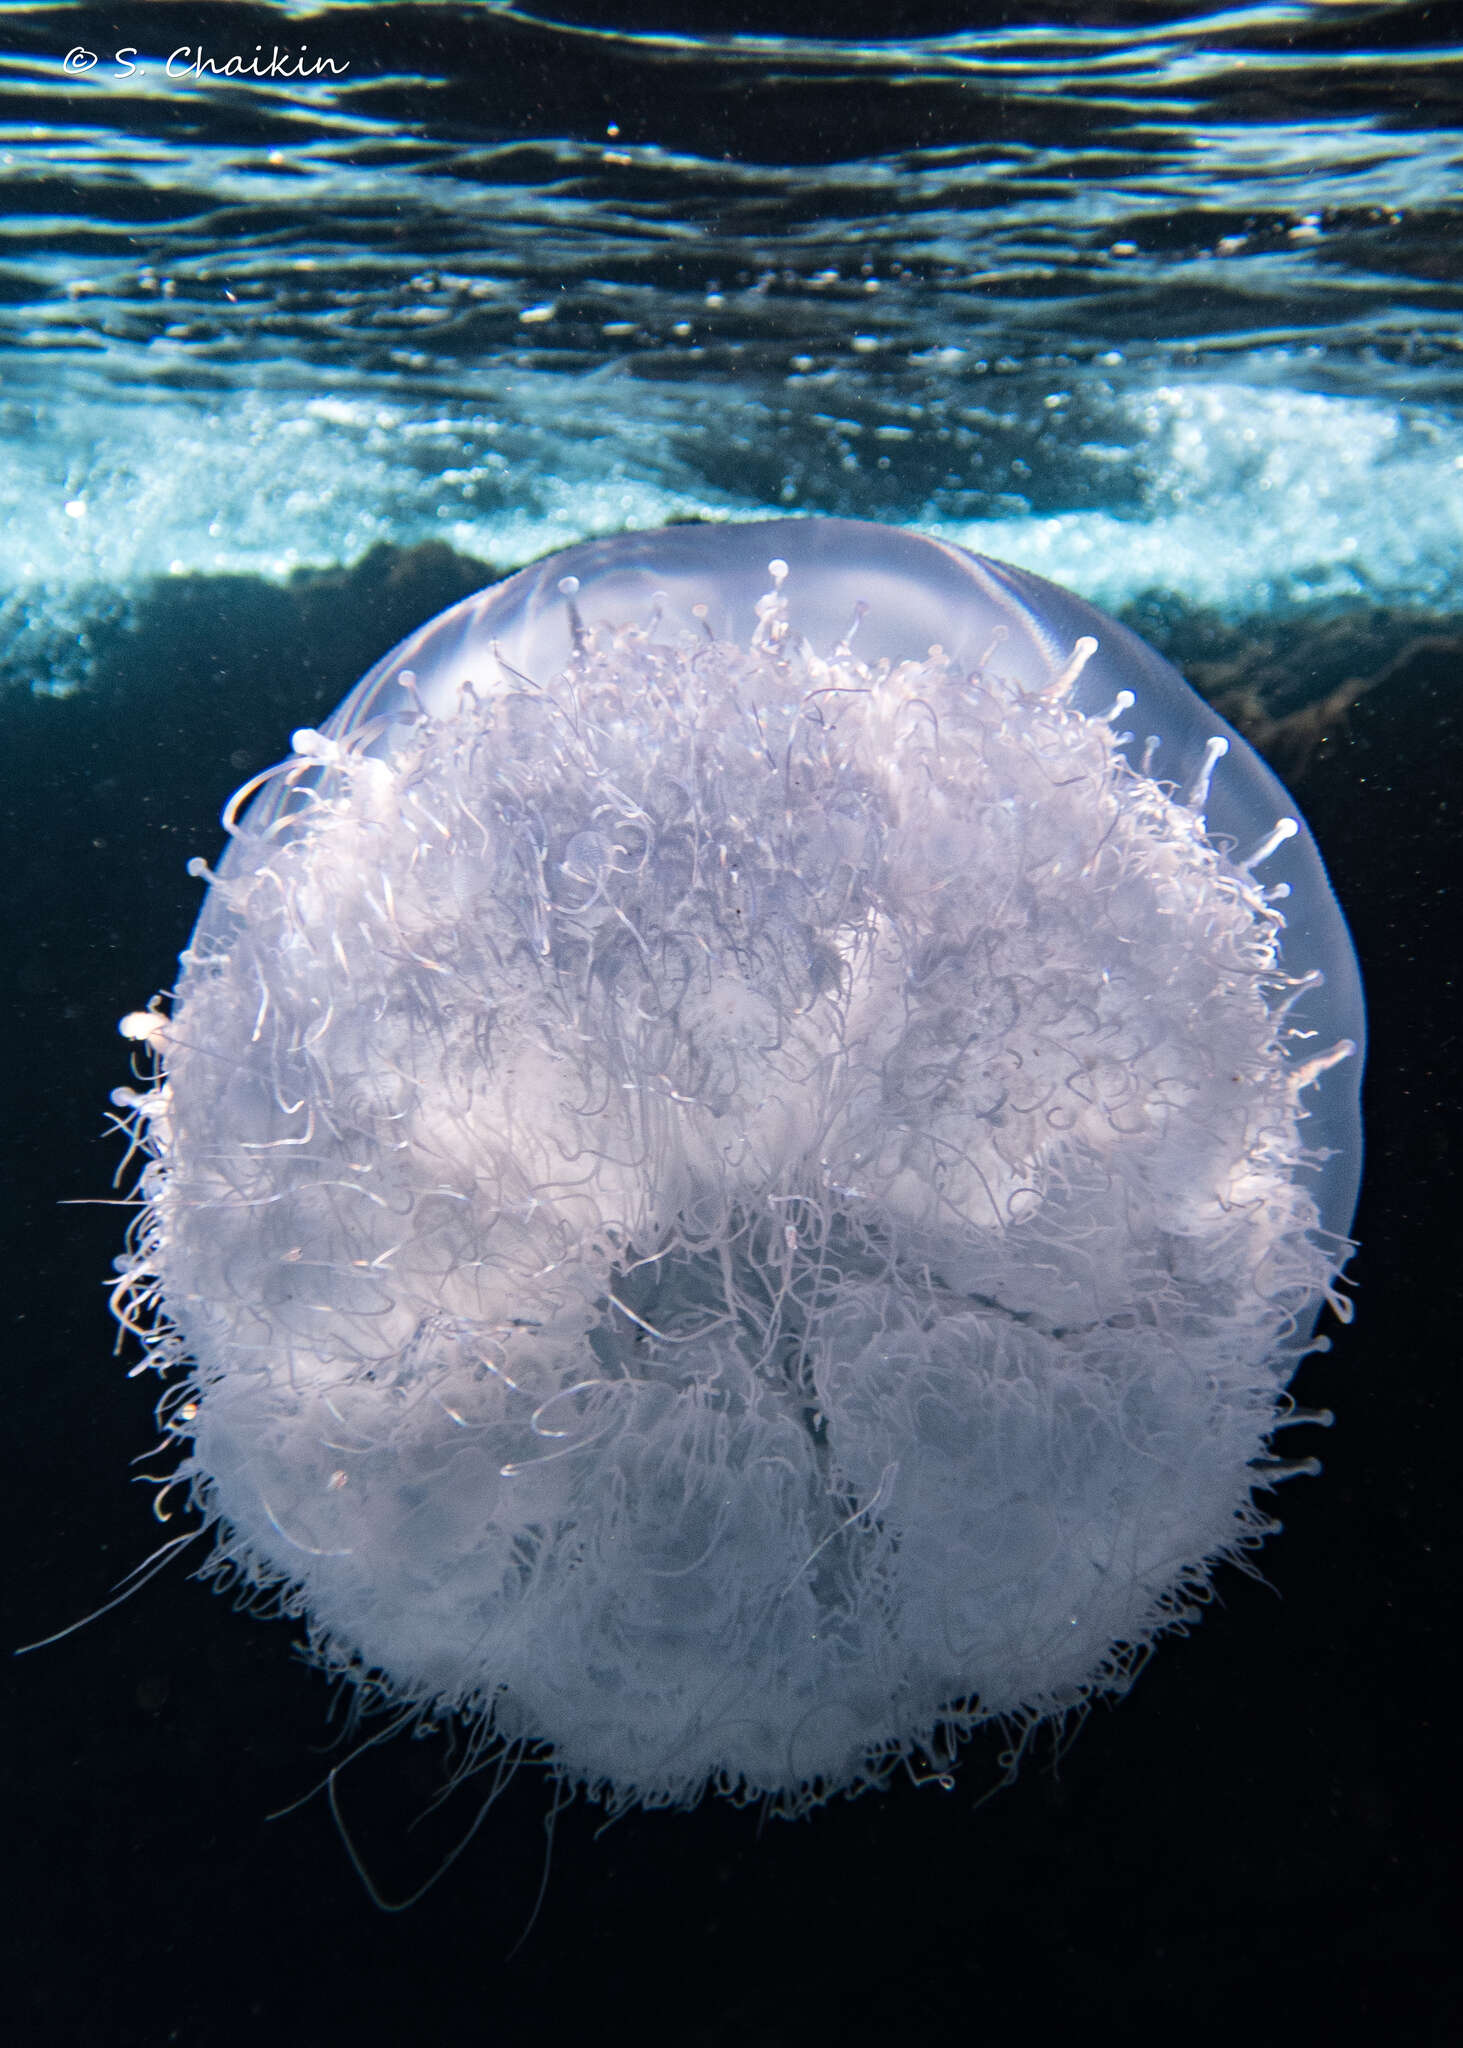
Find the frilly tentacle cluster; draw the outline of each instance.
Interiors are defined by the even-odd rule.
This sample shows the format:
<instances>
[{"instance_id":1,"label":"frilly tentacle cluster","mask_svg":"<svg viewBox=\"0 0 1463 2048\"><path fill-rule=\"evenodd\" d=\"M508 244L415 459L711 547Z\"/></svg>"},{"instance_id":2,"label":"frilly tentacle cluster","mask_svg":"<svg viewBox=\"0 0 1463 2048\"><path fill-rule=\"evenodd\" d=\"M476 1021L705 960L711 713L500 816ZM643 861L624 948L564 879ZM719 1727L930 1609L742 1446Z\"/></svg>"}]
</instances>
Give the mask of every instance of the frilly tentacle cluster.
<instances>
[{"instance_id":1,"label":"frilly tentacle cluster","mask_svg":"<svg viewBox=\"0 0 1463 2048\"><path fill-rule=\"evenodd\" d=\"M1076 712L1060 675L1041 693L928 656L868 668L846 643L821 658L795 636L774 594L747 649L637 623L585 632L565 673L541 684L507 673L485 647L451 717L337 741L299 734L288 802L262 832L243 821L209 939L190 955L172 1014L130 1020L159 1056L154 1085L125 1099L148 1158L120 1302L174 1382L167 1413L198 1503L217 1524L216 1571L307 1620L318 1657L399 1703L462 1711L616 1805L684 1801L708 1786L798 1806L867 1781L943 1725L1056 1713L1124 1680L1149 1641L1202 1597L1211 1567L1266 1528L1253 1496L1314 1302L1337 1268L1306 1187L1301 1070L1288 1057L1279 914L1252 873L1209 843L1200 812L1123 760L1110 722Z\"/></svg>"}]
</instances>

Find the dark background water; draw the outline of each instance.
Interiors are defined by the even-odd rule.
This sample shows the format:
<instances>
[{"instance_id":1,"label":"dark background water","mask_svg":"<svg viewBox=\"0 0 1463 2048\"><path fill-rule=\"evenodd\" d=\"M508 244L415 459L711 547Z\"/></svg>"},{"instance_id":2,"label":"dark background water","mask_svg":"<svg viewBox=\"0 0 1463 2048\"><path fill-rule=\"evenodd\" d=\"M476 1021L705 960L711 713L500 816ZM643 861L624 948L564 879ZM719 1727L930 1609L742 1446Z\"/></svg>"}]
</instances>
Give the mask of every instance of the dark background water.
<instances>
[{"instance_id":1,"label":"dark background water","mask_svg":"<svg viewBox=\"0 0 1463 2048\"><path fill-rule=\"evenodd\" d=\"M219 804L410 626L506 567L590 533L678 518L827 510L921 525L1066 580L1154 637L1271 755L1315 828L1355 933L1371 1002L1368 1172L1357 1227L1358 1322L1304 1372L1299 1398L1337 1411L1322 1479L1285 1488L1262 1582L1224 1573L1215 1608L1061 1750L1039 1738L1014 1785L995 1793L999 1744L974 1744L952 1792L910 1782L790 1827L712 1803L690 1816L559 1815L546 1898L522 1949L544 1862L545 1783L526 1769L434 1893L394 1919L369 1905L320 1798L279 1820L330 1768L328 1696L279 1627L243 1620L172 1571L117 1611L6 1670L7 2028L23 2042L525 2041L630 2031L647 2042L1012 2041L1079 2024L1088 2038L1456 2038L1456 1466L1458 566L1463 497L1458 401L1459 23L1430 6L994 8L560 10L557 27L492 6L190 7L0 9L0 736L15 1090L10 1130L7 1632L27 1642L92 1607L151 1546L148 1390L114 1361L103 1286L124 1212L64 1204L106 1194L119 1149L101 1134L106 1096L126 1071L113 1020L170 980L199 901L183 861L216 848ZM411 1891L473 1820L474 1787L431 1816L444 1745L398 1741L349 1768L342 1814L383 1891ZM249 54L257 42L348 63L343 83L165 79L168 49Z\"/></svg>"}]
</instances>

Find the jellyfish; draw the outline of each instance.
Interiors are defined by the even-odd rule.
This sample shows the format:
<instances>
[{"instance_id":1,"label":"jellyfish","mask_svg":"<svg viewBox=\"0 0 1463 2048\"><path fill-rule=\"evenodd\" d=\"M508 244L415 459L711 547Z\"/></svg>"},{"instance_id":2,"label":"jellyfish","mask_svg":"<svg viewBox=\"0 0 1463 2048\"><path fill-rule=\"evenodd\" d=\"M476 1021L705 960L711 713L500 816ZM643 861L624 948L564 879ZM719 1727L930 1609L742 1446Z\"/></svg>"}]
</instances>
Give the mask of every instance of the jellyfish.
<instances>
[{"instance_id":1,"label":"jellyfish","mask_svg":"<svg viewBox=\"0 0 1463 2048\"><path fill-rule=\"evenodd\" d=\"M1263 1497L1310 1461L1278 1456L1274 1433L1299 1416L1286 1389L1343 1268L1360 1167L1361 983L1314 841L1272 774L1155 653L1119 624L1037 577L904 530L817 518L627 535L574 548L453 607L405 641L223 813L228 837L171 998L123 1020L143 1064L117 1101L145 1163L114 1305L166 1382L158 1417L213 1547L204 1575L302 1626L315 1662L403 1715L462 1717L479 1754L530 1755L610 1809L689 1804L708 1790L798 1813L988 1723L1025 1730L1125 1688L1155 1638L1196 1614L1221 1561L1245 1558L1275 1525Z\"/></svg>"}]
</instances>

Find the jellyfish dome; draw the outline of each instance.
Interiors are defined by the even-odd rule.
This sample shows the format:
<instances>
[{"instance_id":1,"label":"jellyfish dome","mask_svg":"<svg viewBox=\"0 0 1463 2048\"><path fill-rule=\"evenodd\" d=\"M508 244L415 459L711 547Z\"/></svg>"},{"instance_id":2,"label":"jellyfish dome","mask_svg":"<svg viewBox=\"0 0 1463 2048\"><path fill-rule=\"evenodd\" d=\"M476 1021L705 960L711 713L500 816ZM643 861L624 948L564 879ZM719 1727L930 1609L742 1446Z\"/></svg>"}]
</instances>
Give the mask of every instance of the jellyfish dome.
<instances>
[{"instance_id":1,"label":"jellyfish dome","mask_svg":"<svg viewBox=\"0 0 1463 2048\"><path fill-rule=\"evenodd\" d=\"M812 519L643 534L578 547L453 607L376 665L328 722L240 795L173 1001L123 1022L154 1060L149 1086L119 1093L147 1155L117 1302L170 1382L160 1411L216 1544L208 1570L261 1605L301 1619L318 1662L401 1709L468 1716L482 1745L525 1750L612 1807L689 1802L708 1787L793 1810L881 1778L900 1755L991 1718L1023 1726L1124 1686L1150 1641L1201 1603L1213 1570L1274 1527L1257 1497L1294 1466L1271 1454L1290 1379L1342 1264L1358 1180L1362 997L1350 941L1313 842L1275 778L1154 652L1109 618L1034 576L903 531Z\"/></svg>"}]
</instances>

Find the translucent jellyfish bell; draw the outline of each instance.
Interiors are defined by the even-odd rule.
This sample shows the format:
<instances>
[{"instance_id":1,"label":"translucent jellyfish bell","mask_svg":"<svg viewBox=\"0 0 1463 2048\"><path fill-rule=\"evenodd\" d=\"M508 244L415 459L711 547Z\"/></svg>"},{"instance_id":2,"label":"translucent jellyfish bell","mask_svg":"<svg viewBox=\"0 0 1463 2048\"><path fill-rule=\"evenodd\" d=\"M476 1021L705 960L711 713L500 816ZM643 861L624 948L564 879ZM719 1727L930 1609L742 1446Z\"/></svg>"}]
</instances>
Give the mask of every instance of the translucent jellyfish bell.
<instances>
[{"instance_id":1,"label":"translucent jellyfish bell","mask_svg":"<svg viewBox=\"0 0 1463 2048\"><path fill-rule=\"evenodd\" d=\"M217 1568L305 1615L317 1656L401 1702L474 1716L615 1805L685 1801L711 1785L799 1806L881 1775L902 1750L993 1716L1037 1717L1125 1684L1138 1652L1191 1607L1214 1565L1272 1527L1253 1496L1291 1468L1268 1455L1289 1379L1342 1262L1359 1177L1362 993L1348 936L1314 844L1275 777L1149 647L1080 600L1023 572L890 528L816 519L630 536L573 549L453 608L401 645L225 815L232 837L193 939L172 1015L127 1020L161 1062L136 1110L147 1204L118 1291L160 1368L184 1375L168 1411L199 1506L218 1526Z\"/></svg>"},{"instance_id":2,"label":"translucent jellyfish bell","mask_svg":"<svg viewBox=\"0 0 1463 2048\"><path fill-rule=\"evenodd\" d=\"M658 638L686 634L746 646L773 585L769 564L785 562L790 629L827 657L845 638L859 663L898 662L938 644L956 670L994 669L1023 689L1040 693L1067 669L1080 642L1095 640L1067 693L1073 709L1096 718L1130 695L1114 726L1122 755L1186 797L1203 786L1201 809L1210 838L1243 860L1269 840L1279 819L1295 819L1298 829L1264 858L1264 887L1283 890L1285 971L1323 977L1296 1000L1284 1053L1293 1061L1345 1040L1358 1054L1308 1099L1308 1143L1329 1155L1313 1184L1325 1227L1344 1237L1354 1212L1361 1167L1360 1089L1366 1011L1354 949L1314 840L1282 783L1252 748L1142 639L1083 599L1025 570L904 530L848 520L803 519L724 526L687 526L587 543L532 566L434 617L373 667L323 725L324 734L345 744L364 734L368 753L388 756L422 709L441 719L453 716L463 682L501 688L504 677L543 678L560 673L587 625L655 618ZM292 792L276 779L257 801L248 823L257 831L291 804ZM199 925L202 936L226 905L212 898ZM1217 739L1226 745L1217 765L1210 750Z\"/></svg>"}]
</instances>

